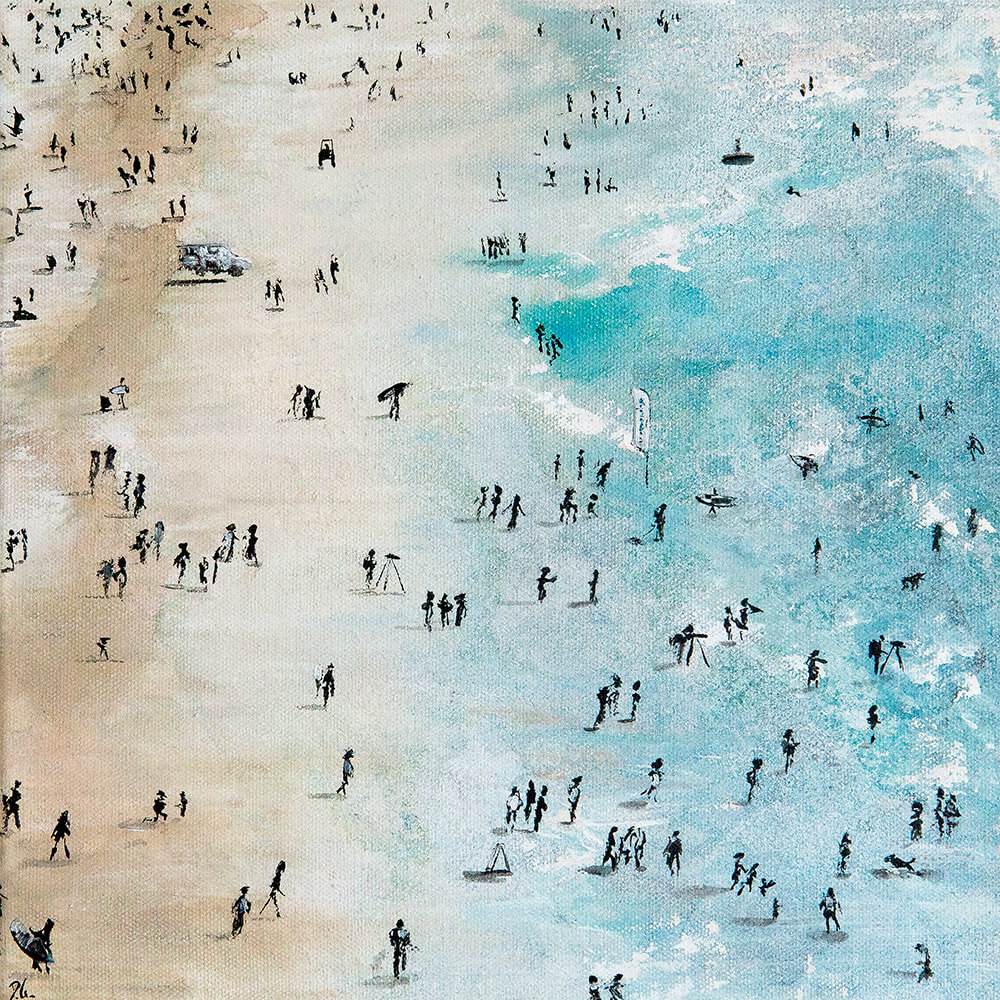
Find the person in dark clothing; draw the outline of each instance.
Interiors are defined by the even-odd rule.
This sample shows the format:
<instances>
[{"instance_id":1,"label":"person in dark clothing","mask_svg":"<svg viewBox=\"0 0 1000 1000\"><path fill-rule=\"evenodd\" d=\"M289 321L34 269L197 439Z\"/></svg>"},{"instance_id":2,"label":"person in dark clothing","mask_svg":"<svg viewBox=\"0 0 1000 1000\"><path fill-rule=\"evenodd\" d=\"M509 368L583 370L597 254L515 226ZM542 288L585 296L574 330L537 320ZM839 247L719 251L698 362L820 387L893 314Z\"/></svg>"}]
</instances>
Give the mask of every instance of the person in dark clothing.
<instances>
[{"instance_id":1,"label":"person in dark clothing","mask_svg":"<svg viewBox=\"0 0 1000 1000\"><path fill-rule=\"evenodd\" d=\"M393 950L393 974L395 979L399 979L401 974L405 972L407 963L407 953L413 946L409 931L405 929L403 920L399 919L389 933L389 940Z\"/></svg>"},{"instance_id":2,"label":"person in dark clothing","mask_svg":"<svg viewBox=\"0 0 1000 1000\"><path fill-rule=\"evenodd\" d=\"M569 824L572 825L575 821L581 795L581 788L582 776L577 776L572 779L567 791L569 807Z\"/></svg>"},{"instance_id":3,"label":"person in dark clothing","mask_svg":"<svg viewBox=\"0 0 1000 1000\"><path fill-rule=\"evenodd\" d=\"M262 914L268 905L273 903L276 913L277 918L280 918L280 910L278 904L278 895L285 895L281 889L281 881L286 865L284 860L280 860L276 868L275 872L270 884L270 891L267 899L261 909L260 913Z\"/></svg>"},{"instance_id":4,"label":"person in dark clothing","mask_svg":"<svg viewBox=\"0 0 1000 1000\"><path fill-rule=\"evenodd\" d=\"M51 839L54 841L49 860L53 860L56 854L58 847L61 841L67 860L71 859L68 848L67 839L71 832L68 811L63 811L58 818L57 823L51 835Z\"/></svg>"},{"instance_id":5,"label":"person in dark clothing","mask_svg":"<svg viewBox=\"0 0 1000 1000\"><path fill-rule=\"evenodd\" d=\"M533 824L533 832L537 833L539 829L544 813L547 811L547 802L545 797L548 791L547 786L543 785L536 801Z\"/></svg>"}]
</instances>

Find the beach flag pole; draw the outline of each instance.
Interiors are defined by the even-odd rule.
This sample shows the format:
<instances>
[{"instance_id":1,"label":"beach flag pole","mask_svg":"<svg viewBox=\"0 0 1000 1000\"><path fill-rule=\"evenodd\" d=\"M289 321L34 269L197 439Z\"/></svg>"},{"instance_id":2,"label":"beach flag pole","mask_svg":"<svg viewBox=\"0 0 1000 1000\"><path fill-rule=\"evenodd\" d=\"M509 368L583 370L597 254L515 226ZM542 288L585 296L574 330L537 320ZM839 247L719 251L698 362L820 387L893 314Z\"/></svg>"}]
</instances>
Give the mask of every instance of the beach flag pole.
<instances>
[{"instance_id":1,"label":"beach flag pole","mask_svg":"<svg viewBox=\"0 0 1000 1000\"><path fill-rule=\"evenodd\" d=\"M649 438L650 404L648 395L644 390L633 387L631 393L633 408L632 447L643 454L645 459L645 484L648 489L649 481Z\"/></svg>"}]
</instances>

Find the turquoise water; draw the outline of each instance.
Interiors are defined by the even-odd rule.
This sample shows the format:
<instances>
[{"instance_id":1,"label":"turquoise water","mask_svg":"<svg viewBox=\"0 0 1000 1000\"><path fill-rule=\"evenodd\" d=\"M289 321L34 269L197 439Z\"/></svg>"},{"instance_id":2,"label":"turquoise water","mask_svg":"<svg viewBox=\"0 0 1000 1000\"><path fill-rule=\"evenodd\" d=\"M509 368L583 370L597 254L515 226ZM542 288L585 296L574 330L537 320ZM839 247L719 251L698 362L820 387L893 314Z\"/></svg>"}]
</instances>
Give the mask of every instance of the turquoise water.
<instances>
[{"instance_id":1,"label":"turquoise water","mask_svg":"<svg viewBox=\"0 0 1000 1000\"><path fill-rule=\"evenodd\" d=\"M988 129L996 126L997 52L975 10L947 19L940 8L912 4L913 19L871 7L835 10L813 5L791 26L764 9L707 8L684 18L667 49L633 13L620 15L643 42L616 50L575 14L545 11L546 25L567 43L581 76L552 86L551 110L566 89L585 95L584 79L642 81L659 112L654 128L627 133L576 126L578 162L624 162L622 224L602 240L610 258L637 234L673 224L686 234L674 267L640 263L623 286L588 294L600 253L572 263L571 248L528 265L563 284L564 296L522 307L523 330L542 322L567 348L537 385L597 414L618 413L613 432L573 440L551 428L530 435L528 469L541 478L558 449L568 470L579 446L588 449L587 495L595 458L615 456L600 522L569 531L539 526L573 477L549 487L534 526L538 557L519 561L497 541L483 542L477 585L501 604L467 665L493 650L480 697L545 717L515 736L499 724L494 738L551 779L561 806L566 777L586 774L582 830L561 833L533 874L562 921L583 933L580 993L588 970L627 969L632 996L904 996L914 990L918 941L932 949L936 997L994 996L997 982L995 613L994 535L985 526L973 540L965 528L968 507L996 525L996 192L986 151L931 139L918 117L967 92ZM607 827L639 822L650 836L646 873L601 879L577 871L599 857ZM530 611L510 605L512 574L530 601L531 575L543 561L577 583L531 631L531 644L508 648ZM644 682L639 726L584 733L598 707L593 693L615 672ZM617 448L632 384L647 389L654 407L650 486L643 486L641 459ZM722 893L736 849L776 880L783 916L773 927L743 923L769 914L771 901ZM765 609L749 642L723 645L722 609L746 596ZM940 846L931 816L936 785L957 793L964 817L954 839ZM668 637L689 621L701 627L710 666L677 667ZM873 678L867 643L880 634L906 642L905 668ZM837 885L848 938L833 944L824 936L817 903L828 885ZM681 828L686 848L682 879L669 887L659 851L674 828ZM632 810L650 759L667 761L659 805ZM815 56L817 94L797 102L787 65ZM925 878L887 879L873 874L892 850L932 873ZM590 565L602 567L601 604L568 613L566 598L582 599ZM659 502L668 504L664 543L634 546ZM693 498L715 486L739 501L713 520ZM718 164L737 133L758 159L749 169ZM791 726L802 741L792 774L781 774L779 738ZM767 761L754 804L746 808L743 773L757 754ZM908 847L909 803L916 797L925 805L925 842ZM838 844L845 829L855 840L850 879L834 880ZM828 661L818 690L805 690L805 656L816 647ZM816 453L820 471L804 482L788 453ZM889 423L869 435L856 417L875 406ZM849 58L818 55L831 38L861 49ZM973 465L964 447L970 433L984 442L987 454ZM882 723L871 746L865 713L877 701ZM932 523L948 524L941 553L931 552ZM925 572L919 592L901 592L901 576ZM498 810L505 782L524 780L514 770L495 781ZM747 48L747 69L736 75L731 56ZM810 556L816 536L824 545L817 572ZM850 142L851 122L863 123L862 139ZM518 920L501 907L489 919Z\"/></svg>"}]
</instances>

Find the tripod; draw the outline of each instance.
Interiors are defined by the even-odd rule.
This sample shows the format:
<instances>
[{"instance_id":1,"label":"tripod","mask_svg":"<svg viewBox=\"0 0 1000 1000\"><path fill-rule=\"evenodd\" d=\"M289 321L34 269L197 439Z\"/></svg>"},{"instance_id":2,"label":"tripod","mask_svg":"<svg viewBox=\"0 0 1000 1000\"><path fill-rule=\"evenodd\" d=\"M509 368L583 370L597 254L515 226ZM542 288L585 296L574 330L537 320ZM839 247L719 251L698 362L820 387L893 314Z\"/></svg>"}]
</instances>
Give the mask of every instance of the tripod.
<instances>
[{"instance_id":1,"label":"tripod","mask_svg":"<svg viewBox=\"0 0 1000 1000\"><path fill-rule=\"evenodd\" d=\"M401 590L405 595L405 588L398 569L397 562L399 557L393 554L385 554L386 561L379 573L376 583L376 590L381 583L383 591L386 590L390 581L390 567L395 574Z\"/></svg>"}]
</instances>

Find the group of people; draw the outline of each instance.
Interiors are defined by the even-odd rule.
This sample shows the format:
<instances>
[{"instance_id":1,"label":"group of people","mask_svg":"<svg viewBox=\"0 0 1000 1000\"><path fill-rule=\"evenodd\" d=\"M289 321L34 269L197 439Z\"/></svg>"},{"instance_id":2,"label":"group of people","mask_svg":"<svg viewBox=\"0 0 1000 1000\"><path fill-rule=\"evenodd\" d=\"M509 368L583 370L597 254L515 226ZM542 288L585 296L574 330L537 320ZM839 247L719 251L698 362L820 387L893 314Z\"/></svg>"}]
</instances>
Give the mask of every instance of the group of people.
<instances>
[{"instance_id":1,"label":"group of people","mask_svg":"<svg viewBox=\"0 0 1000 1000\"><path fill-rule=\"evenodd\" d=\"M597 731L609 716L618 717L619 701L623 684L622 678L617 674L613 674L610 683L600 687L596 696L599 703L598 713L591 729ZM638 708L641 698L640 690L642 681L637 680L632 684L630 713L617 721L622 722L635 722Z\"/></svg>"},{"instance_id":2,"label":"group of people","mask_svg":"<svg viewBox=\"0 0 1000 1000\"><path fill-rule=\"evenodd\" d=\"M638 826L631 826L623 833L619 834L619 828L616 824L610 828L606 841L601 866L610 866L611 872L616 872L622 863L627 868L630 863L634 864L635 870L640 871L644 870L642 864L647 841L646 833Z\"/></svg>"},{"instance_id":3,"label":"group of people","mask_svg":"<svg viewBox=\"0 0 1000 1000\"><path fill-rule=\"evenodd\" d=\"M517 786L513 786L506 802L505 827L508 833L513 831L519 814L523 812L523 819L526 825L534 832L538 832L545 813L548 808L547 798L548 790L547 785L542 785L540 791L536 790L534 780L529 780L523 798Z\"/></svg>"},{"instance_id":4,"label":"group of people","mask_svg":"<svg viewBox=\"0 0 1000 1000\"><path fill-rule=\"evenodd\" d=\"M142 822L156 823L162 820L166 822L168 818L166 810L166 793L162 790L158 790L154 798L153 805L153 816L144 818ZM188 800L185 791L181 790L179 794L179 800L176 807L179 811L180 818L185 817L188 804Z\"/></svg>"},{"instance_id":5,"label":"group of people","mask_svg":"<svg viewBox=\"0 0 1000 1000\"><path fill-rule=\"evenodd\" d=\"M220 563L230 563L233 559L238 538L238 530L235 523L231 523L226 526L222 540L213 552L211 564L207 556L203 556L197 567L199 575L199 587L207 589L208 585L216 582ZM245 543L243 547L243 557L246 564L255 567L260 565L257 552L258 537L256 524L250 524L245 535L239 536L239 540ZM182 586L184 577L192 558L188 542L180 542L172 564L178 571L177 588ZM212 569L211 580L208 572L210 565Z\"/></svg>"},{"instance_id":6,"label":"group of people","mask_svg":"<svg viewBox=\"0 0 1000 1000\"><path fill-rule=\"evenodd\" d=\"M292 415L293 419L312 419L316 416L316 412L320 407L320 400L321 392L298 383L291 398L288 412Z\"/></svg>"},{"instance_id":7,"label":"group of people","mask_svg":"<svg viewBox=\"0 0 1000 1000\"><path fill-rule=\"evenodd\" d=\"M17 531L9 528L6 543L6 558L10 565L4 568L4 571L13 571L17 563L23 563L27 561L27 533L24 527Z\"/></svg>"},{"instance_id":8,"label":"group of people","mask_svg":"<svg viewBox=\"0 0 1000 1000\"><path fill-rule=\"evenodd\" d=\"M938 829L939 839L950 838L958 825L961 814L955 793L951 793L947 795L942 787L938 787L934 812L935 823ZM924 806L920 800L915 800L911 804L910 835L911 842L923 839L923 820Z\"/></svg>"},{"instance_id":9,"label":"group of people","mask_svg":"<svg viewBox=\"0 0 1000 1000\"><path fill-rule=\"evenodd\" d=\"M446 593L442 593L435 604L435 594L427 590L425 599L420 606L424 614L424 624L429 632L433 629L435 613L435 605L439 616L441 629L451 626L461 627L467 611L466 597L465 593L455 594L452 601Z\"/></svg>"}]
</instances>

